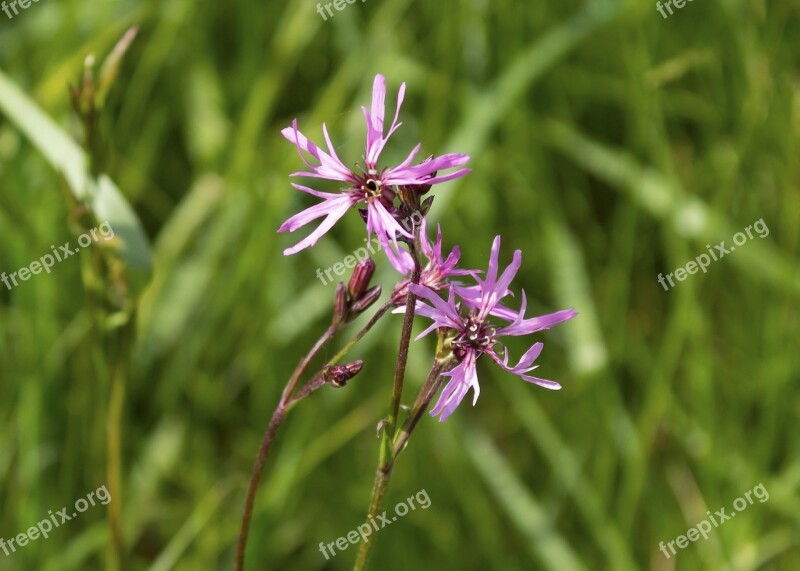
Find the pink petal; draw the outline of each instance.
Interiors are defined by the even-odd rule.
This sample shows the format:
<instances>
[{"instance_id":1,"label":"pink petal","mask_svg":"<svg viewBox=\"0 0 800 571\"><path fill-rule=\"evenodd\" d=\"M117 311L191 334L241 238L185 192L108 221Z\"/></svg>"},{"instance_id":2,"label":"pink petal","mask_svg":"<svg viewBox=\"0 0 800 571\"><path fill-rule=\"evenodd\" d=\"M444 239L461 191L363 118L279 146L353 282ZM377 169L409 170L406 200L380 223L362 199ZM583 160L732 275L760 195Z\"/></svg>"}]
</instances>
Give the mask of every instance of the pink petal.
<instances>
[{"instance_id":1,"label":"pink petal","mask_svg":"<svg viewBox=\"0 0 800 571\"><path fill-rule=\"evenodd\" d=\"M302 160L313 172L316 177L347 182L353 182L353 177L351 172L337 157L335 158L324 152L300 132L297 127L297 120L294 119L291 127L284 128L281 132L285 138L296 146ZM309 162L303 153L307 153L319 161L320 165L315 165Z\"/></svg>"},{"instance_id":2,"label":"pink petal","mask_svg":"<svg viewBox=\"0 0 800 571\"><path fill-rule=\"evenodd\" d=\"M577 316L577 312L571 309L568 309L545 315L526 319L517 319L511 324L498 330L497 334L501 336L517 336L530 334L539 331L548 329L554 326Z\"/></svg>"},{"instance_id":3,"label":"pink petal","mask_svg":"<svg viewBox=\"0 0 800 571\"><path fill-rule=\"evenodd\" d=\"M290 255L315 244L321 236L325 234L347 211L351 206L351 199L343 194L340 198L329 200L311 207L295 215L286 221L280 228L279 232L292 231L322 216L326 216L322 223L308 236L293 247L284 250L284 255Z\"/></svg>"},{"instance_id":4,"label":"pink petal","mask_svg":"<svg viewBox=\"0 0 800 571\"><path fill-rule=\"evenodd\" d=\"M454 329L459 329L463 323L463 319L459 314L454 305L452 287L450 298L447 303L436 293L432 290L426 287L413 284L409 284L409 290L415 295L430 302L438 313L435 317L448 324L448 326Z\"/></svg>"},{"instance_id":5,"label":"pink petal","mask_svg":"<svg viewBox=\"0 0 800 571\"><path fill-rule=\"evenodd\" d=\"M435 407L430 413L433 417L439 415L439 421L444 422L457 408L470 388L474 390L473 406L477 401L480 390L476 368L476 358L473 352L468 352L463 361L450 371L443 375L452 377L444 388Z\"/></svg>"}]
</instances>

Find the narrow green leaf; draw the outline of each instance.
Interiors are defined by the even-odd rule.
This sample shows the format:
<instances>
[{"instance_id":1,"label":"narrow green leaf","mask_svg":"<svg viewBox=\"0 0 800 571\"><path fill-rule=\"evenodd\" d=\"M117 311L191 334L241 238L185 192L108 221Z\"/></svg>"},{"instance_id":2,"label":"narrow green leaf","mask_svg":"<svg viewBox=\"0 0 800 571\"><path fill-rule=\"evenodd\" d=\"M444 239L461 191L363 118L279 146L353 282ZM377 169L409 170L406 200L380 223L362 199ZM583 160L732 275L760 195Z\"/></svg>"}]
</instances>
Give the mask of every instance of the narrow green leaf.
<instances>
[{"instance_id":1,"label":"narrow green leaf","mask_svg":"<svg viewBox=\"0 0 800 571\"><path fill-rule=\"evenodd\" d=\"M0 70L0 112L4 113L31 142L51 165L55 169L63 175L76 199L88 202L98 219L109 222L122 243L121 255L131 268L146 271L150 269L152 264L150 244L136 214L112 180L104 174L94 180L89 176L87 156L77 144Z\"/></svg>"}]
</instances>

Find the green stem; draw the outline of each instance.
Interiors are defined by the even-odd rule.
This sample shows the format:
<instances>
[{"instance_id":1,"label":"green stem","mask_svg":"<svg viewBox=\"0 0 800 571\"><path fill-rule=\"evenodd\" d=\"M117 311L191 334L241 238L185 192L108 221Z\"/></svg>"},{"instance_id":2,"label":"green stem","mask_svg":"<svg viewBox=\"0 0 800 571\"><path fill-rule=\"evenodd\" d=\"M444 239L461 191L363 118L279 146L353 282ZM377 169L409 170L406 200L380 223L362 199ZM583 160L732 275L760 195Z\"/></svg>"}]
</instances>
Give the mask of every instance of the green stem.
<instances>
[{"instance_id":1,"label":"green stem","mask_svg":"<svg viewBox=\"0 0 800 571\"><path fill-rule=\"evenodd\" d=\"M409 291L407 295L405 310L394 380L389 416L382 432L378 464L369 507L367 521L380 513L389 483L394 460L393 447L393 442L402 395L403 386L416 306L416 296ZM354 569L358 571L363 571L366 567L371 550L375 541L361 542ZM415 245L410 245L409 249L415 263L415 268L412 275L411 283L419 284L421 273L421 267L417 249Z\"/></svg>"},{"instance_id":2,"label":"green stem","mask_svg":"<svg viewBox=\"0 0 800 571\"><path fill-rule=\"evenodd\" d=\"M302 375L305 371L310 363L333 336L336 333L337 327L331 324L302 360L298 364L289 381L283 391L280 402L285 405L290 399Z\"/></svg>"},{"instance_id":3,"label":"green stem","mask_svg":"<svg viewBox=\"0 0 800 571\"><path fill-rule=\"evenodd\" d=\"M436 360L430 371L428 376L409 415L409 417L400 434L395 438L393 449L393 463L404 447L435 394L436 394L443 380L442 373L448 363Z\"/></svg>"},{"instance_id":4,"label":"green stem","mask_svg":"<svg viewBox=\"0 0 800 571\"><path fill-rule=\"evenodd\" d=\"M376 471L375 479L372 490L368 511L367 524L372 516L372 519L380 513L388 486L391 472L391 464L388 472L384 471L383 467L379 465ZM376 539L372 539L368 541L361 542L354 567L354 571L364 571L367 567L368 560L371 553L371 549Z\"/></svg>"},{"instance_id":5,"label":"green stem","mask_svg":"<svg viewBox=\"0 0 800 571\"><path fill-rule=\"evenodd\" d=\"M107 477L110 497L114 499L109 506L108 514L111 542L109 569L119 571L124 560L124 541L122 525L122 506L123 502L121 477L122 447L121 441L122 421L124 406L125 384L124 374L118 365L113 373L107 424Z\"/></svg>"},{"instance_id":6,"label":"green stem","mask_svg":"<svg viewBox=\"0 0 800 571\"><path fill-rule=\"evenodd\" d=\"M338 330L332 324L311 350L299 363L282 394L281 400L275 410L262 440L251 474L236 552L234 567L234 571L243 571L246 549L256 492L261 479L264 465L277 431L291 409L299 402L312 394L325 385L321 368L297 393L295 390L299 380L313 359ZM388 300L376 312L369 321L343 349L327 362L326 366L334 365L349 352L386 313L394 305Z\"/></svg>"},{"instance_id":7,"label":"green stem","mask_svg":"<svg viewBox=\"0 0 800 571\"><path fill-rule=\"evenodd\" d=\"M385 464L379 464L372 491L367 521L370 517L375 518L381 511L394 464L435 394L437 393L443 379L442 373L451 362L448 360L436 359L418 396L414 406L402 431L396 439L392 448L390 461ZM355 566L353 571L362 571L366 569L372 545L376 540L361 543Z\"/></svg>"},{"instance_id":8,"label":"green stem","mask_svg":"<svg viewBox=\"0 0 800 571\"><path fill-rule=\"evenodd\" d=\"M328 365L332 365L336 364L359 342L386 313L390 309L394 306L390 299L381 306L366 325L357 333L355 337L342 348L333 358L329 360Z\"/></svg>"}]
</instances>

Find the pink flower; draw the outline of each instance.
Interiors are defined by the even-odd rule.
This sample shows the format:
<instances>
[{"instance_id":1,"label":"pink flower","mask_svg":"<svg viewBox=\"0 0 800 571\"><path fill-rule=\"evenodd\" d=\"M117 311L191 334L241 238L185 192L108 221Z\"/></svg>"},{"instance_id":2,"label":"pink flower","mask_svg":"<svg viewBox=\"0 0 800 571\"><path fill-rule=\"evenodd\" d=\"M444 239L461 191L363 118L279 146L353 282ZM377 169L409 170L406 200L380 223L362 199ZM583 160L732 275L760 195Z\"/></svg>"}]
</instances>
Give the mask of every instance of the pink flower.
<instances>
[{"instance_id":1,"label":"pink flower","mask_svg":"<svg viewBox=\"0 0 800 571\"><path fill-rule=\"evenodd\" d=\"M544 346L540 341L531 346L516 365L509 367L508 354L499 339L505 336L517 336L528 335L551 327L576 316L576 311L566 310L539 317L525 318L527 300L523 290L520 312L515 312L499 305L499 301L511 293L508 287L521 266L521 251L515 251L512 262L498 278L500 237L496 236L493 244L488 268L485 279L474 276L478 284L475 288L460 288L451 284L447 301L443 300L431 289L422 285L410 285L408 290L431 304L418 303L417 313L433 320L433 324L421 334L418 338L440 328L447 328L453 354L459 364L443 375L450 377L431 413L444 421L453 413L471 388L474 392L473 405L477 402L480 390L476 366L478 358L485 354L502 368L526 381L554 390L562 388L556 382L535 377L527 374L538 366L534 364ZM462 317L461 304L456 302L457 293L467 310L467 315ZM509 323L503 325L495 325L490 317L498 317ZM495 348L500 348L500 355Z\"/></svg>"},{"instance_id":2,"label":"pink flower","mask_svg":"<svg viewBox=\"0 0 800 571\"><path fill-rule=\"evenodd\" d=\"M461 255L459 246L454 246L449 255L445 258L442 253L442 236L441 227L437 225L437 237L435 243L430 242L427 236L427 219L423 218L420 227L420 246L421 252L428 261L422 269L419 284L436 291L447 288L449 284L449 278L468 275L475 275L478 271L472 270L456 269ZM408 290L408 286L411 282L411 278L406 278L397 284L392 295L392 300L398 305L404 305ZM397 262L393 264L396 269L406 275L410 275L414 268L414 263L411 255L403 251ZM401 307L395 312L402 313L405 309Z\"/></svg>"},{"instance_id":3,"label":"pink flower","mask_svg":"<svg viewBox=\"0 0 800 571\"><path fill-rule=\"evenodd\" d=\"M281 131L284 137L295 144L302 159L309 170L293 173L292 175L342 182L348 185L339 193L327 193L294 183L293 187L324 200L290 218L279 227L280 232L293 231L320 218L325 218L309 235L294 246L285 250L284 254L289 255L313 245L352 207L362 203L366 204L366 224L368 236L375 233L381 245L391 257L389 241L395 246L394 257L398 256L397 235L412 239L411 233L400 225L394 214L395 185L431 185L464 176L470 170L464 168L439 176L438 171L463 166L470 158L463 154L442 155L411 166L422 145L415 147L404 162L397 166L379 168L378 163L381 153L392 134L400 127L398 118L405 91L405 84L401 85L398 95L395 117L386 133L384 125L386 85L383 75L377 75L374 80L371 110L362 107L367 122L367 132L363 167L357 165L358 172L346 167L337 155L325 125L323 129L327 152L319 148L298 130L297 120Z\"/></svg>"}]
</instances>

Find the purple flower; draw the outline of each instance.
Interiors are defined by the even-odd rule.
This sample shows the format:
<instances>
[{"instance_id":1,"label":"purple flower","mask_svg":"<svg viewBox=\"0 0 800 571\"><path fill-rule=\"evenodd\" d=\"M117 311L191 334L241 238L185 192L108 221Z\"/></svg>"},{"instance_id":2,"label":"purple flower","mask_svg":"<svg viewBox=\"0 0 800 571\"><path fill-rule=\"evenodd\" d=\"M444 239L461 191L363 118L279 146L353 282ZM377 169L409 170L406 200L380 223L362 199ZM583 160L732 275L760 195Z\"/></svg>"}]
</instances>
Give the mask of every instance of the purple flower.
<instances>
[{"instance_id":1,"label":"purple flower","mask_svg":"<svg viewBox=\"0 0 800 571\"><path fill-rule=\"evenodd\" d=\"M438 171L463 166L470 158L463 154L442 155L413 166L412 162L421 148L420 143L415 147L404 162L395 167L377 167L380 155L392 134L400 127L398 118L405 91L405 84L400 86L394 120L386 133L384 126L386 83L383 75L377 75L374 80L371 110L362 107L368 125L363 166L356 165L357 172L349 168L339 159L324 123L323 130L327 152L319 148L298 130L296 118L282 133L286 139L295 144L302 159L309 170L296 172L291 175L322 179L346 183L346 187L339 193L327 193L293 183L297 189L323 199L323 201L291 217L281 225L278 232L292 232L319 218L325 217L314 231L294 246L285 250L284 254L289 255L313 245L352 207L363 202L366 206L366 224L368 236L375 232L382 247L388 250L390 240L398 250L397 235L412 238L410 232L401 226L394 215L395 190L391 187L398 185L430 185L458 178L468 173L470 169L461 169L438 176Z\"/></svg>"},{"instance_id":2,"label":"purple flower","mask_svg":"<svg viewBox=\"0 0 800 571\"><path fill-rule=\"evenodd\" d=\"M449 255L445 258L442 253L442 236L441 227L437 225L437 237L435 243L430 242L427 236L427 219L423 218L420 227L420 248L422 253L427 260L427 264L422 268L419 284L436 291L444 289L449 286L449 278L458 276L473 275L480 272L475 270L456 269L461 255L459 246L454 246ZM397 284L392 295L392 300L398 305L404 305L408 291L408 287L411 282L410 278L406 278ZM394 267L403 274L410 275L414 268L414 263L410 254L403 251ZM401 307L397 312L402 313L405 309Z\"/></svg>"},{"instance_id":3,"label":"purple flower","mask_svg":"<svg viewBox=\"0 0 800 571\"><path fill-rule=\"evenodd\" d=\"M493 244L488 269L484 280L475 276L478 285L474 288L459 288L451 284L447 302L441 298L430 288L413 284L409 286L410 291L431 304L418 303L417 313L433 320L433 324L421 334L418 338L440 328L448 328L452 352L458 364L444 375L450 377L431 413L444 421L453 413L471 388L474 392L473 405L477 402L480 390L475 362L485 353L502 368L526 381L554 390L562 388L558 383L527 374L538 366L534 364L544 345L539 341L531 346L516 365L510 367L507 352L499 340L503 337L528 335L551 327L576 316L576 311L566 310L539 317L525 318L527 300L523 290L520 311L514 312L499 305L499 301L511 293L508 287L521 266L521 250L515 251L512 262L498 278L500 236L496 236ZM461 304L456 302L457 292L467 310L467 315L462 317ZM489 319L493 316L508 322L501 326L496 325ZM500 354L495 350L500 347Z\"/></svg>"}]
</instances>

